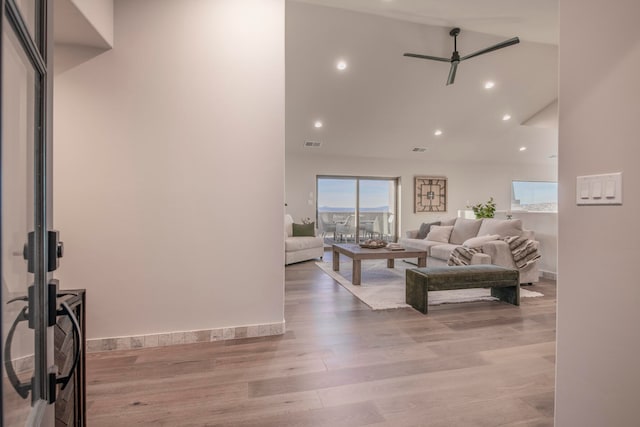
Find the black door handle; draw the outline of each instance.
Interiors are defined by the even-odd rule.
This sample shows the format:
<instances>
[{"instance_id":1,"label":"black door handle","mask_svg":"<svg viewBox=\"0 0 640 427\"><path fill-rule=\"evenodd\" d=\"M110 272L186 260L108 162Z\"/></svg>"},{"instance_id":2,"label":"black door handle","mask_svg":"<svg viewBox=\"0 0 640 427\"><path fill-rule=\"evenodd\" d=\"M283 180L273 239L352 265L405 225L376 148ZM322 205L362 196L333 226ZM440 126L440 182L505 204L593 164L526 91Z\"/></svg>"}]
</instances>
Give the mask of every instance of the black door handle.
<instances>
[{"instance_id":1,"label":"black door handle","mask_svg":"<svg viewBox=\"0 0 640 427\"><path fill-rule=\"evenodd\" d=\"M22 383L15 372L11 359L11 348L15 330L18 324L23 321L28 321L27 307L25 305L15 319L11 327L8 332L5 344L4 353L4 364L8 380L16 391L23 399L27 398L32 387L32 383Z\"/></svg>"}]
</instances>

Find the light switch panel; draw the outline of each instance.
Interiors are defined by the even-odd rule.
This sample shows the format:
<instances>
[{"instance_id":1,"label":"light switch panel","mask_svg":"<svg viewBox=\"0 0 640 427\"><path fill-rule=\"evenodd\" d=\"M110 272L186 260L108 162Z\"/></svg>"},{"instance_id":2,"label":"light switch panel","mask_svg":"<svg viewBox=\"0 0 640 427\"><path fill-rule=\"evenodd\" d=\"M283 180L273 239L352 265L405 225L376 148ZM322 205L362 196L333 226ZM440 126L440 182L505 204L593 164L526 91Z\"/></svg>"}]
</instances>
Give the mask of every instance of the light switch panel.
<instances>
[{"instance_id":1,"label":"light switch panel","mask_svg":"<svg viewBox=\"0 0 640 427\"><path fill-rule=\"evenodd\" d=\"M580 183L579 187L580 195L580 199L589 199L590 195L589 186L589 184L585 182L584 183Z\"/></svg>"},{"instance_id":2,"label":"light switch panel","mask_svg":"<svg viewBox=\"0 0 640 427\"><path fill-rule=\"evenodd\" d=\"M622 172L608 174L580 176L578 176L576 184L576 203L579 205L622 205Z\"/></svg>"},{"instance_id":3,"label":"light switch panel","mask_svg":"<svg viewBox=\"0 0 640 427\"><path fill-rule=\"evenodd\" d=\"M616 190L616 182L612 179L606 179L605 184L605 197L609 199L615 198L616 193L615 188Z\"/></svg>"}]
</instances>

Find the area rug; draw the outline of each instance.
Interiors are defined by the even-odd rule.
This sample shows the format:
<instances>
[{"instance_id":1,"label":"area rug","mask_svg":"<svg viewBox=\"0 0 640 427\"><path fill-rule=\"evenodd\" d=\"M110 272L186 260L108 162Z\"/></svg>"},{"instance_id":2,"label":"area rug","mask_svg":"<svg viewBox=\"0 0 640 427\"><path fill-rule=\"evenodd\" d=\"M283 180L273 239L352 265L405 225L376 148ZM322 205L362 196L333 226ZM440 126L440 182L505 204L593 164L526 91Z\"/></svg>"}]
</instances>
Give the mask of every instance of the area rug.
<instances>
[{"instance_id":1,"label":"area rug","mask_svg":"<svg viewBox=\"0 0 640 427\"><path fill-rule=\"evenodd\" d=\"M386 260L371 260L362 262L362 268L361 285L357 286L351 283L352 261L340 262L340 271L333 271L332 262L316 262L316 265L373 310L380 310L411 307L405 303L405 275L406 269L416 268L415 265L408 264L399 259L395 261L395 267L391 269L386 267ZM477 301L493 301L498 299L490 295L490 289L474 288L476 289L467 289L429 292L429 305L436 305ZM520 298L541 297L542 293L520 288Z\"/></svg>"}]
</instances>

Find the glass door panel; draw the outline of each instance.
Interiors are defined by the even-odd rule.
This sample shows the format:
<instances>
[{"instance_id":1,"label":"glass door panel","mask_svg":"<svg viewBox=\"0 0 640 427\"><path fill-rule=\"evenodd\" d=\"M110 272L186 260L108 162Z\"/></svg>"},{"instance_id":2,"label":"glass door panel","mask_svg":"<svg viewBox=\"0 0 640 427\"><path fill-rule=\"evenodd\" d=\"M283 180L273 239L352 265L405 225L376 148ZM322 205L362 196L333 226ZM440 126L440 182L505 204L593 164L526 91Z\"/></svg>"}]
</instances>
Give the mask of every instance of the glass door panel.
<instances>
[{"instance_id":1,"label":"glass door panel","mask_svg":"<svg viewBox=\"0 0 640 427\"><path fill-rule=\"evenodd\" d=\"M34 282L34 275L29 270L25 250L29 233L35 229L34 218L34 145L36 124L35 111L37 75L6 19L3 21L2 42L3 61L2 86L2 144L1 179L2 187L1 216L2 220L1 233L2 328L5 356L7 356L7 335L12 333L9 358L3 360L5 364L3 379L3 408L5 425L24 425L31 408L31 399L14 392L11 380L10 370L14 371L20 383L29 385L34 374L35 358L35 339L34 330L29 328L25 316L28 303L24 300L28 295L28 289Z\"/></svg>"},{"instance_id":2,"label":"glass door panel","mask_svg":"<svg viewBox=\"0 0 640 427\"><path fill-rule=\"evenodd\" d=\"M318 230L321 235L330 242L337 242L356 241L357 237L356 211L357 197L357 180L346 178L318 178L317 183L317 220Z\"/></svg>"},{"instance_id":3,"label":"glass door panel","mask_svg":"<svg viewBox=\"0 0 640 427\"><path fill-rule=\"evenodd\" d=\"M34 42L37 38L38 34L36 34L37 24L37 15L38 17L37 8L38 6L36 0L15 0L15 3L23 19L24 23L28 30L34 40Z\"/></svg>"},{"instance_id":4,"label":"glass door panel","mask_svg":"<svg viewBox=\"0 0 640 427\"><path fill-rule=\"evenodd\" d=\"M317 178L317 218L318 230L325 239L326 243L340 242L352 242L356 243L368 239L382 239L395 242L397 238L397 217L396 213L397 205L396 201L398 180L394 178L340 177L325 176Z\"/></svg>"},{"instance_id":5,"label":"glass door panel","mask_svg":"<svg viewBox=\"0 0 640 427\"><path fill-rule=\"evenodd\" d=\"M395 232L396 228L395 224L396 218L395 214L396 186L396 181L387 179L361 179L359 182L359 203L360 235L361 239L383 239L389 241L395 241L396 237Z\"/></svg>"},{"instance_id":6,"label":"glass door panel","mask_svg":"<svg viewBox=\"0 0 640 427\"><path fill-rule=\"evenodd\" d=\"M38 20L37 22L38 12L37 8L38 6L36 0L14 0L15 3L27 29L31 35L34 40L38 40L38 34L36 34L36 30L38 27Z\"/></svg>"}]
</instances>

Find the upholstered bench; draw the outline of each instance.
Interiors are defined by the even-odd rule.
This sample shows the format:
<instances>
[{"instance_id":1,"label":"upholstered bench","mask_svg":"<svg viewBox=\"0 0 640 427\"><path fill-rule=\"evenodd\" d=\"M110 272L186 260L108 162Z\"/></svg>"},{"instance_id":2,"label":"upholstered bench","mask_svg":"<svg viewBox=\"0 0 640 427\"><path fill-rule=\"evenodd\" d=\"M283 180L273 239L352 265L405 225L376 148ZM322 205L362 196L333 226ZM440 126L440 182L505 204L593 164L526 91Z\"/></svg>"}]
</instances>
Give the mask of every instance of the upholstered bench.
<instances>
[{"instance_id":1,"label":"upholstered bench","mask_svg":"<svg viewBox=\"0 0 640 427\"><path fill-rule=\"evenodd\" d=\"M406 303L422 313L426 314L428 310L428 292L433 291L475 288L491 288L491 295L510 304L519 305L520 298L519 275L518 270L492 265L477 265L446 267L430 267L406 270Z\"/></svg>"}]
</instances>

